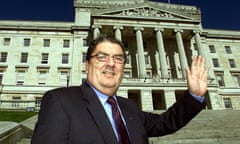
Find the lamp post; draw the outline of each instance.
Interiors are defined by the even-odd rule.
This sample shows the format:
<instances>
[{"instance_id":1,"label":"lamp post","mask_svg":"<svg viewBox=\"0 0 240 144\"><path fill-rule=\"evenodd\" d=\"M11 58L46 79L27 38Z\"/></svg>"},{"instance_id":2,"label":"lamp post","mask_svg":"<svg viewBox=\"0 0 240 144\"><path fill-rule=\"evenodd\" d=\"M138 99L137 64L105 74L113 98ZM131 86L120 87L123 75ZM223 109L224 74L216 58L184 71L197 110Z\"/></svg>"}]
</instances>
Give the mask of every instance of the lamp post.
<instances>
[{"instance_id":1,"label":"lamp post","mask_svg":"<svg viewBox=\"0 0 240 144\"><path fill-rule=\"evenodd\" d=\"M0 109L1 111L2 98L3 86L5 85L1 84L0 85L1 86L0 93Z\"/></svg>"},{"instance_id":2,"label":"lamp post","mask_svg":"<svg viewBox=\"0 0 240 144\"><path fill-rule=\"evenodd\" d=\"M67 73L67 87L69 87L69 81L70 77L69 73Z\"/></svg>"}]
</instances>

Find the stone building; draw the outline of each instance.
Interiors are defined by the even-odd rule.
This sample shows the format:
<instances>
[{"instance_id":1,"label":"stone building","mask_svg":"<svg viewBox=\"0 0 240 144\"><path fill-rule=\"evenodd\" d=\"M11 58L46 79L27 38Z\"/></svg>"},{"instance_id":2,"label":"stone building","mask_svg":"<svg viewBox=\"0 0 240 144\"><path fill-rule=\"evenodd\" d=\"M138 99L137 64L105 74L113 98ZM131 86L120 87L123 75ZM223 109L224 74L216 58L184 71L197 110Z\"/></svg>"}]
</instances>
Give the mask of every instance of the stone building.
<instances>
[{"instance_id":1,"label":"stone building","mask_svg":"<svg viewBox=\"0 0 240 144\"><path fill-rule=\"evenodd\" d=\"M163 110L172 105L187 88L185 70L191 63L191 58L198 54L204 56L206 60L206 64L210 66L209 78L208 82L209 88L206 97L208 105L206 109L240 109L240 31L230 31L222 30L204 29L201 24L201 13L200 9L194 6L179 5L142 0L74 0L75 18L73 22L24 21L10 21L0 20L0 109L21 109L38 108L43 94L48 90L59 87L80 85L82 81L86 78L84 63L89 40L95 38L100 34L104 34L115 37L123 41L127 49L127 61L124 72L124 78L118 92L119 95L135 100L140 108L147 111L158 110Z\"/></svg>"}]
</instances>

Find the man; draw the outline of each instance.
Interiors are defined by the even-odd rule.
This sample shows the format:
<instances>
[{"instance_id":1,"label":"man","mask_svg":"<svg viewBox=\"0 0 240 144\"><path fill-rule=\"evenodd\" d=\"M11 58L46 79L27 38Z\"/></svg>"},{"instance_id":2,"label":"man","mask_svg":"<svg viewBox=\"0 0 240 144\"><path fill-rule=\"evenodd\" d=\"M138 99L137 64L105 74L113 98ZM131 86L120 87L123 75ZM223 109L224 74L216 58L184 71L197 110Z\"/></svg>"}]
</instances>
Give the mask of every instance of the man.
<instances>
[{"instance_id":1,"label":"man","mask_svg":"<svg viewBox=\"0 0 240 144\"><path fill-rule=\"evenodd\" d=\"M87 54L86 65L87 80L79 87L61 88L49 91L44 95L41 106L38 119L32 139L32 144L116 144L120 143L125 144L148 144L148 137L161 136L172 133L184 126L205 107L204 96L207 90L207 80L208 68L204 69L204 59L200 56L194 56L191 68L186 70L188 81L188 89L184 95L170 108L164 113L159 115L140 111L134 102L128 99L116 96L116 93L122 79L125 61L124 45L116 39L105 37L99 37L90 44ZM115 107L108 101L113 97L116 104ZM119 123L121 123L121 132L119 132ZM124 138L122 138L122 133L124 133ZM116 119L120 120L115 123ZM118 115L114 115L116 112Z\"/></svg>"}]
</instances>

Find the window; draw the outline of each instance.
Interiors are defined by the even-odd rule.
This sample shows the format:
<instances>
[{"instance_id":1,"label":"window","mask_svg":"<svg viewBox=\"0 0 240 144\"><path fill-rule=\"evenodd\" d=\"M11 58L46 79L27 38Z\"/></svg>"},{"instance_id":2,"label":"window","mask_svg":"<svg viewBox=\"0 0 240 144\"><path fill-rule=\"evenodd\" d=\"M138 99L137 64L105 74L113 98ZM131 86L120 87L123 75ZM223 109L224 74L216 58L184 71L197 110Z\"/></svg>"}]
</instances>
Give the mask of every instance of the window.
<instances>
[{"instance_id":1,"label":"window","mask_svg":"<svg viewBox=\"0 0 240 144\"><path fill-rule=\"evenodd\" d=\"M62 54L62 64L68 64L69 62L69 54Z\"/></svg>"},{"instance_id":2,"label":"window","mask_svg":"<svg viewBox=\"0 0 240 144\"><path fill-rule=\"evenodd\" d=\"M233 80L237 86L240 86L240 75L232 75L233 79Z\"/></svg>"},{"instance_id":3,"label":"window","mask_svg":"<svg viewBox=\"0 0 240 144\"><path fill-rule=\"evenodd\" d=\"M2 85L3 75L3 70L0 70L0 85Z\"/></svg>"},{"instance_id":4,"label":"window","mask_svg":"<svg viewBox=\"0 0 240 144\"><path fill-rule=\"evenodd\" d=\"M42 59L41 64L48 64L48 53L42 53Z\"/></svg>"},{"instance_id":5,"label":"window","mask_svg":"<svg viewBox=\"0 0 240 144\"><path fill-rule=\"evenodd\" d=\"M1 53L0 58L0 62L6 62L7 61L7 57L8 53L6 52L1 52L0 55Z\"/></svg>"},{"instance_id":6,"label":"window","mask_svg":"<svg viewBox=\"0 0 240 144\"><path fill-rule=\"evenodd\" d=\"M225 85L225 84L224 80L223 75L217 75L216 77L218 84L220 87L224 87Z\"/></svg>"},{"instance_id":7,"label":"window","mask_svg":"<svg viewBox=\"0 0 240 144\"><path fill-rule=\"evenodd\" d=\"M16 85L23 85L24 83L25 71L24 70L21 70L17 71L17 76Z\"/></svg>"},{"instance_id":8,"label":"window","mask_svg":"<svg viewBox=\"0 0 240 144\"><path fill-rule=\"evenodd\" d=\"M82 63L85 63L87 55L85 54L87 53L83 53L82 56Z\"/></svg>"},{"instance_id":9,"label":"window","mask_svg":"<svg viewBox=\"0 0 240 144\"><path fill-rule=\"evenodd\" d=\"M223 98L224 102L225 108L231 109L232 108L231 99L229 98Z\"/></svg>"},{"instance_id":10,"label":"window","mask_svg":"<svg viewBox=\"0 0 240 144\"><path fill-rule=\"evenodd\" d=\"M126 65L130 65L131 63L131 56L128 52L126 55L126 60L125 61Z\"/></svg>"},{"instance_id":11,"label":"window","mask_svg":"<svg viewBox=\"0 0 240 144\"><path fill-rule=\"evenodd\" d=\"M13 96L12 99L12 107L17 108L20 106L21 97L19 96Z\"/></svg>"},{"instance_id":12,"label":"window","mask_svg":"<svg viewBox=\"0 0 240 144\"><path fill-rule=\"evenodd\" d=\"M124 71L123 77L126 78L130 78L131 76L131 71Z\"/></svg>"},{"instance_id":13,"label":"window","mask_svg":"<svg viewBox=\"0 0 240 144\"><path fill-rule=\"evenodd\" d=\"M9 38L4 38L3 45L5 46L9 46L10 44L11 39Z\"/></svg>"},{"instance_id":14,"label":"window","mask_svg":"<svg viewBox=\"0 0 240 144\"><path fill-rule=\"evenodd\" d=\"M146 73L146 78L152 78L152 74L151 70L147 70Z\"/></svg>"},{"instance_id":15,"label":"window","mask_svg":"<svg viewBox=\"0 0 240 144\"><path fill-rule=\"evenodd\" d=\"M24 38L24 46L26 47L30 46L30 39L28 38Z\"/></svg>"},{"instance_id":16,"label":"window","mask_svg":"<svg viewBox=\"0 0 240 144\"><path fill-rule=\"evenodd\" d=\"M63 86L68 85L69 77L69 71L60 71L60 84Z\"/></svg>"},{"instance_id":17,"label":"window","mask_svg":"<svg viewBox=\"0 0 240 144\"><path fill-rule=\"evenodd\" d=\"M229 64L231 68L236 68L236 65L234 59L229 59Z\"/></svg>"},{"instance_id":18,"label":"window","mask_svg":"<svg viewBox=\"0 0 240 144\"><path fill-rule=\"evenodd\" d=\"M70 46L70 40L63 40L63 48L69 48Z\"/></svg>"},{"instance_id":19,"label":"window","mask_svg":"<svg viewBox=\"0 0 240 144\"><path fill-rule=\"evenodd\" d=\"M216 53L216 50L214 45L209 45L209 49L210 53Z\"/></svg>"},{"instance_id":20,"label":"window","mask_svg":"<svg viewBox=\"0 0 240 144\"><path fill-rule=\"evenodd\" d=\"M145 55L145 64L147 65L151 65L150 60L150 56L149 55Z\"/></svg>"},{"instance_id":21,"label":"window","mask_svg":"<svg viewBox=\"0 0 240 144\"><path fill-rule=\"evenodd\" d=\"M87 39L83 39L83 46L88 46L88 42Z\"/></svg>"},{"instance_id":22,"label":"window","mask_svg":"<svg viewBox=\"0 0 240 144\"><path fill-rule=\"evenodd\" d=\"M28 55L28 53L21 53L21 58L20 62L23 63L27 63Z\"/></svg>"},{"instance_id":23,"label":"window","mask_svg":"<svg viewBox=\"0 0 240 144\"><path fill-rule=\"evenodd\" d=\"M36 97L35 100L35 107L41 108L40 107L42 98L40 97Z\"/></svg>"},{"instance_id":24,"label":"window","mask_svg":"<svg viewBox=\"0 0 240 144\"><path fill-rule=\"evenodd\" d=\"M45 85L46 83L47 71L43 70L40 70L39 73L39 80L38 84L41 85Z\"/></svg>"},{"instance_id":25,"label":"window","mask_svg":"<svg viewBox=\"0 0 240 144\"><path fill-rule=\"evenodd\" d=\"M217 58L213 58L212 60L214 68L215 67L219 67L219 63Z\"/></svg>"},{"instance_id":26,"label":"window","mask_svg":"<svg viewBox=\"0 0 240 144\"><path fill-rule=\"evenodd\" d=\"M232 54L232 51L230 46L225 46L225 50L227 54Z\"/></svg>"},{"instance_id":27,"label":"window","mask_svg":"<svg viewBox=\"0 0 240 144\"><path fill-rule=\"evenodd\" d=\"M50 39L43 39L43 46L46 47L50 47Z\"/></svg>"}]
</instances>

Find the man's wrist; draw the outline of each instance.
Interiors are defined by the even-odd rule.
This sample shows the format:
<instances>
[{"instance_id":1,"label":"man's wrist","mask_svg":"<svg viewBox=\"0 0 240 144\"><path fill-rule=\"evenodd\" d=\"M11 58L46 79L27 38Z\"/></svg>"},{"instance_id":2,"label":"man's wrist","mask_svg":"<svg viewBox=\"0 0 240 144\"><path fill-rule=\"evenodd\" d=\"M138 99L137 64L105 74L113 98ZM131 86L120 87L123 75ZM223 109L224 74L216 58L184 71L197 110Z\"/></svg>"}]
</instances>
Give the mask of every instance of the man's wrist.
<instances>
[{"instance_id":1,"label":"man's wrist","mask_svg":"<svg viewBox=\"0 0 240 144\"><path fill-rule=\"evenodd\" d=\"M194 94L193 95L190 91L189 93L193 98L202 103L203 101L204 103L205 97L203 96L198 96Z\"/></svg>"}]
</instances>

